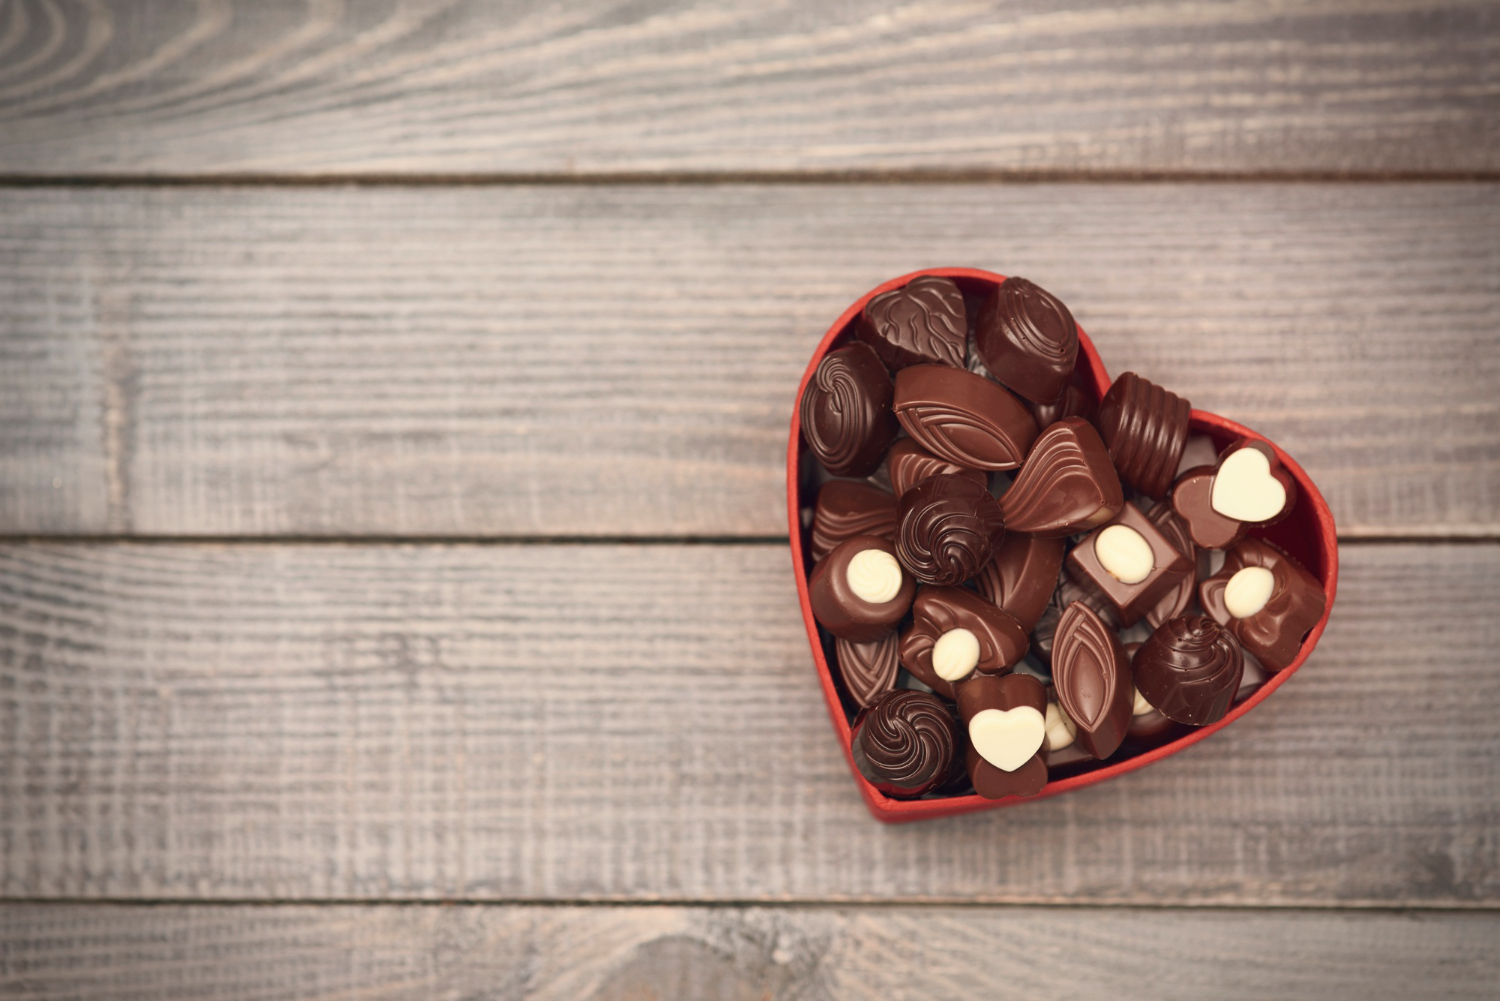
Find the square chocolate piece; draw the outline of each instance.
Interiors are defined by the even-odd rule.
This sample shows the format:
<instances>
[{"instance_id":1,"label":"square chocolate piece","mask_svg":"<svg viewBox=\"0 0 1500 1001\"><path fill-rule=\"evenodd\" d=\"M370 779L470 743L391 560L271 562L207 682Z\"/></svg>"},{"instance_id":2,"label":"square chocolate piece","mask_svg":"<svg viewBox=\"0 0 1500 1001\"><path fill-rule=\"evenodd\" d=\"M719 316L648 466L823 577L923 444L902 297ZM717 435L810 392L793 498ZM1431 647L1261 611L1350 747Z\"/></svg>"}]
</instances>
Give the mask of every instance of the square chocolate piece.
<instances>
[{"instance_id":1,"label":"square chocolate piece","mask_svg":"<svg viewBox=\"0 0 1500 1001\"><path fill-rule=\"evenodd\" d=\"M1087 535L1068 555L1070 572L1090 582L1119 609L1122 626L1127 628L1138 621L1187 575L1193 574L1194 566L1133 503L1126 502L1117 517Z\"/></svg>"}]
</instances>

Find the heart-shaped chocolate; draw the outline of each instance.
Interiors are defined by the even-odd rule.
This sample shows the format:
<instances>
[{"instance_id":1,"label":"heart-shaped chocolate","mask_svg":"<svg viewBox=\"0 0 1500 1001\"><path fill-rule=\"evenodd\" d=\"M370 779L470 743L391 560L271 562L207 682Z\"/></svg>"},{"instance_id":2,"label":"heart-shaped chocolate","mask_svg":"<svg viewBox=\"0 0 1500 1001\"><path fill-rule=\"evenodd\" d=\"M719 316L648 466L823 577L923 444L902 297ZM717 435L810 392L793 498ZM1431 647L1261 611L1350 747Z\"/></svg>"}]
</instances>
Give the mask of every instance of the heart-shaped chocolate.
<instances>
[{"instance_id":1,"label":"heart-shaped chocolate","mask_svg":"<svg viewBox=\"0 0 1500 1001\"><path fill-rule=\"evenodd\" d=\"M1049 754L1045 744L1047 703L1044 694L1034 701L1038 719L1016 709L1019 703L984 705L977 689L965 700L966 686L1004 682L1018 688L1040 683L1023 674L988 675L976 672L957 684L959 707L972 710L958 728L964 752L954 760L955 777L924 792L922 798L897 798L877 788L854 767L850 725L859 709L837 685L829 656L834 641L821 635L809 603L810 541L818 477L794 407L788 455L788 497L792 547L800 599L815 664L836 731L861 794L875 817L888 822L954 815L1013 803L1033 794L1047 796L1081 788L1154 763L1233 723L1268 697L1300 667L1321 636L1331 609L1337 585L1337 550L1332 515L1309 477L1279 449L1248 429L1212 414L1191 410L1186 434L1210 437L1220 462L1206 468L1205 504L1212 504L1212 479L1230 464L1225 490L1236 496L1222 503L1237 516L1258 518L1274 505L1276 490L1266 484L1266 476L1287 490L1282 511L1264 521L1242 522L1251 540L1260 539L1293 558L1320 587L1326 599L1321 617L1307 630L1285 667L1237 703L1217 722L1204 726L1173 725L1146 733L1136 722L1159 713L1136 713L1136 688L1128 690L1131 727L1123 747L1106 761L1086 760L1075 766L1063 766L1059 754ZM1014 415L1015 397L996 397L1003 414L979 404L982 413L939 412L937 408L909 407L907 420L922 433L917 441L936 457L967 469L1017 466L1037 432ZM867 304L883 293L904 289L923 277L950 279L968 302L985 302L1005 278L975 269L944 268L912 273L881 285L852 305L831 327L815 353L796 399L801 400L821 361L832 351L858 341L855 332ZM1168 410L1153 406L1152 387L1143 380L1128 380L1114 410L1099 409L1100 432L1106 446L1132 447L1134 432L1153 429L1152 416ZM1022 549L1018 532L999 552L1017 565L997 568L992 581L982 572L978 578L979 590L1003 595L1000 604L1017 601L1034 563L1039 567L1060 558L1060 551ZM1070 383L1087 396L1068 405L1085 414L1103 398L1112 384L1088 336L1080 328L1077 361ZM1167 492L1154 466L1143 465L1153 454L1124 451L1110 457L1150 482L1134 486L1158 498ZM1216 602L1229 601L1242 611L1257 601L1255 574L1246 574L1226 599L1217 596L1229 588L1227 579L1213 595ZM1028 585L1015 611L1060 619L1064 610L1032 593ZM1180 553L1183 539L1163 526L1164 503L1150 510L1150 521L1136 529L1146 537L1159 527ZM1104 729L1113 730L1115 695L1088 721L1102 737ZM986 754L1012 765L1039 732L1038 747L1012 772L997 766ZM882 670L879 678L861 679L860 696L866 700L887 684ZM1149 611L1178 611L1178 597L1161 597ZM1265 610L1242 621L1259 623L1277 601L1273 593ZM1266 462L1232 456L1247 448L1260 453ZM908 394L909 402L923 404L920 385ZM1060 738L1067 730L1067 724L1055 719L1052 726ZM883 633L879 650L887 653L890 633ZM1085 671L1069 682L1094 679ZM1032 635L1033 647L1044 626L1038 625ZM1174 445L1180 428L1173 423L1171 440ZM974 794L953 794L971 784ZM1076 724L1071 748L1080 746ZM903 785L900 795L911 796L912 789ZM1137 499L1142 512L1151 502ZM986 708L999 709L995 715L983 715ZM1079 713L1090 716L1090 710L1075 706ZM972 733L968 724L982 717ZM1129 568L1116 564L1116 569L1129 574Z\"/></svg>"}]
</instances>

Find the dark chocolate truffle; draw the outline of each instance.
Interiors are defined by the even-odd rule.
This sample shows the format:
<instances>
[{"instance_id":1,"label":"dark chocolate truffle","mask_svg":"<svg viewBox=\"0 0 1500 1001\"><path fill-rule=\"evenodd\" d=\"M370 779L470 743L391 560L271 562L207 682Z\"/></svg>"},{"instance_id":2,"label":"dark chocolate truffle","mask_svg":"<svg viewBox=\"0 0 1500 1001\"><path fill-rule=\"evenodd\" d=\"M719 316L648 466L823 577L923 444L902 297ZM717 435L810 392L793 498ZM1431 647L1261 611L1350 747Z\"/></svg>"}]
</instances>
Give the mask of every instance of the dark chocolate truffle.
<instances>
[{"instance_id":1,"label":"dark chocolate truffle","mask_svg":"<svg viewBox=\"0 0 1500 1001\"><path fill-rule=\"evenodd\" d=\"M1133 666L1134 682L1144 698L1165 716L1178 722L1200 726L1218 721L1228 712L1239 686L1245 664L1239 641L1212 619L1204 616L1183 616L1165 623L1156 629L1135 654Z\"/></svg>"},{"instance_id":2,"label":"dark chocolate truffle","mask_svg":"<svg viewBox=\"0 0 1500 1001\"><path fill-rule=\"evenodd\" d=\"M925 583L957 586L975 576L989 560L1004 537L1004 527L999 505L985 488L962 476L941 473L928 478L904 494L899 500L896 552L902 563L913 576Z\"/></svg>"},{"instance_id":3,"label":"dark chocolate truffle","mask_svg":"<svg viewBox=\"0 0 1500 1001\"><path fill-rule=\"evenodd\" d=\"M960 741L958 726L950 709L941 699L929 693L900 689L885 694L857 716L852 726L851 751L856 767L881 793L898 798L916 798L938 787L949 777Z\"/></svg>"}]
</instances>

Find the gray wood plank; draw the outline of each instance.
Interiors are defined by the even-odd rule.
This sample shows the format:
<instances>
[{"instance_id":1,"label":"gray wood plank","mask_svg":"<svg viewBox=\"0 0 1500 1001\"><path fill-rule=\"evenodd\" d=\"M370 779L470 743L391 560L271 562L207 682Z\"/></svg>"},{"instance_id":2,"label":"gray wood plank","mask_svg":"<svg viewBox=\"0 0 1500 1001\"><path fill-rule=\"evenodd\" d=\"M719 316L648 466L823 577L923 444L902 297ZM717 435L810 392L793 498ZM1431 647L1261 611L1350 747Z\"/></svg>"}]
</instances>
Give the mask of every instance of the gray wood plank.
<instances>
[{"instance_id":1,"label":"gray wood plank","mask_svg":"<svg viewBox=\"0 0 1500 1001\"><path fill-rule=\"evenodd\" d=\"M1412 998L1491 998L1500 967L1500 917L1492 913L1434 914L1037 908L754 908L463 906L11 906L0 907L0 992L15 999L84 998L239 1001L318 998L405 999L459 998L616 1001L662 998L731 1001L766 999L1043 997L1065 1001L1110 997L1126 1001L1293 998L1408 1001Z\"/></svg>"},{"instance_id":2,"label":"gray wood plank","mask_svg":"<svg viewBox=\"0 0 1500 1001\"><path fill-rule=\"evenodd\" d=\"M717 536L783 534L783 454L793 391L819 336L850 300L885 278L935 263L972 264L1032 277L1068 300L1115 372L1131 368L1278 439L1322 485L1345 535L1496 535L1500 524L1500 189L1468 185L1106 185L760 186L0 191L0 532L204 535Z\"/></svg>"},{"instance_id":3,"label":"gray wood plank","mask_svg":"<svg viewBox=\"0 0 1500 1001\"><path fill-rule=\"evenodd\" d=\"M811 668L785 550L778 546L417 546L126 544L16 544L0 548L0 897L141 899L846 900L1454 906L1492 906L1500 896L1500 730L1494 594L1500 583L1500 545L1345 545L1341 597L1323 644L1299 675L1236 727L1147 770L1087 790L995 813L888 828L867 816L834 740Z\"/></svg>"},{"instance_id":4,"label":"gray wood plank","mask_svg":"<svg viewBox=\"0 0 1500 1001\"><path fill-rule=\"evenodd\" d=\"M167 1L136 9L68 1L11 0L0 16L0 172L37 175L522 173L964 170L1219 171L1471 171L1500 169L1500 29L1494 6L1479 0L1320 0L1292 5L1029 0L896 8L876 2L786 5L672 2L492 5L470 0L322 5L286 0Z\"/></svg>"}]
</instances>

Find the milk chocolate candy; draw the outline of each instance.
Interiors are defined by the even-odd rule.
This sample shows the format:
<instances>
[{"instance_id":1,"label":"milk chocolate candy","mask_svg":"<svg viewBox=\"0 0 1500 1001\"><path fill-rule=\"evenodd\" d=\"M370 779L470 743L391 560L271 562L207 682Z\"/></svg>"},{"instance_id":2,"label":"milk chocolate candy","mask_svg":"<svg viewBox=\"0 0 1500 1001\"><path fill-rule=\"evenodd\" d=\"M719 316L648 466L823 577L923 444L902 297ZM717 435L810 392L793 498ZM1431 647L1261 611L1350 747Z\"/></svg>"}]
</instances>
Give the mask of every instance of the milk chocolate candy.
<instances>
[{"instance_id":1,"label":"milk chocolate candy","mask_svg":"<svg viewBox=\"0 0 1500 1001\"><path fill-rule=\"evenodd\" d=\"M987 489L960 475L938 474L927 478L899 498L896 551L903 565L916 579L925 583L951 586L963 583L976 575L989 560L1004 537L1003 521L999 506Z\"/></svg>"},{"instance_id":2,"label":"milk chocolate candy","mask_svg":"<svg viewBox=\"0 0 1500 1001\"><path fill-rule=\"evenodd\" d=\"M1012 796L1029 797L1041 792L1048 780L1048 769L1043 755L1035 754L1016 770L1007 772L990 763L971 744L965 750L965 767L976 794L986 799L997 800Z\"/></svg>"},{"instance_id":3,"label":"milk chocolate candy","mask_svg":"<svg viewBox=\"0 0 1500 1001\"><path fill-rule=\"evenodd\" d=\"M878 639L897 625L911 605L915 592L915 582L902 568L889 541L873 536L858 536L842 543L814 567L808 582L809 603L815 619L835 637L856 642L867 642Z\"/></svg>"},{"instance_id":4,"label":"milk chocolate candy","mask_svg":"<svg viewBox=\"0 0 1500 1001\"><path fill-rule=\"evenodd\" d=\"M915 677L938 693L956 699L955 685L976 672L991 674L1007 672L1025 655L1027 647L1027 634L1014 618L972 591L955 587L923 586L918 592L912 607L912 625L901 635L899 652L902 665Z\"/></svg>"},{"instance_id":5,"label":"milk chocolate candy","mask_svg":"<svg viewBox=\"0 0 1500 1001\"><path fill-rule=\"evenodd\" d=\"M1044 664L1050 667L1055 633L1063 612L1068 606L1076 602L1083 602L1112 630L1118 630L1121 625L1118 611L1110 599L1091 585L1076 579L1064 568L1054 595L1032 632L1030 650Z\"/></svg>"},{"instance_id":6,"label":"milk chocolate candy","mask_svg":"<svg viewBox=\"0 0 1500 1001\"><path fill-rule=\"evenodd\" d=\"M1148 703L1169 719L1196 727L1216 722L1228 712L1240 684L1244 663L1239 642L1228 631L1207 616L1184 616L1170 621L1157 628L1136 653L1132 664L1135 685Z\"/></svg>"},{"instance_id":7,"label":"milk chocolate candy","mask_svg":"<svg viewBox=\"0 0 1500 1001\"><path fill-rule=\"evenodd\" d=\"M900 496L929 476L940 474L959 475L972 480L983 487L988 487L988 474L980 470L968 469L933 455L908 437L897 441L891 448L886 459L886 468L895 496Z\"/></svg>"},{"instance_id":8,"label":"milk chocolate candy","mask_svg":"<svg viewBox=\"0 0 1500 1001\"><path fill-rule=\"evenodd\" d=\"M1045 722L1046 730L1043 748L1043 755L1047 768L1049 779L1063 778L1086 770L1086 766L1098 760L1081 746L1076 739L1077 727L1071 718L1058 705L1054 688L1049 687Z\"/></svg>"},{"instance_id":9,"label":"milk chocolate candy","mask_svg":"<svg viewBox=\"0 0 1500 1001\"><path fill-rule=\"evenodd\" d=\"M1130 371L1118 376L1100 405L1097 420L1099 430L1122 481L1152 498L1162 498L1171 485L1187 438L1191 407L1187 401Z\"/></svg>"},{"instance_id":10,"label":"milk chocolate candy","mask_svg":"<svg viewBox=\"0 0 1500 1001\"><path fill-rule=\"evenodd\" d=\"M1154 629L1164 622L1187 613L1196 597L1198 578L1198 553L1187 526L1175 513L1169 503L1163 499L1146 512L1146 517L1161 533L1188 561L1190 568L1183 572L1169 571L1174 582L1156 605L1146 612L1145 620Z\"/></svg>"},{"instance_id":11,"label":"milk chocolate candy","mask_svg":"<svg viewBox=\"0 0 1500 1001\"><path fill-rule=\"evenodd\" d=\"M1114 753L1123 741L1131 717L1132 691L1130 672L1123 649L1115 633L1085 604L1076 601L1064 611L1056 631L1052 654L1053 678L1058 704L1077 726L1076 739L1081 746L1096 758L1103 759Z\"/></svg>"},{"instance_id":12,"label":"milk chocolate candy","mask_svg":"<svg viewBox=\"0 0 1500 1001\"><path fill-rule=\"evenodd\" d=\"M967 729L969 744L981 758L1000 771L1012 773L1022 769L1034 759L1039 759L1045 737L1046 692L1041 682L1027 675L1011 674L1003 676L976 675L957 685L957 703L960 720Z\"/></svg>"},{"instance_id":13,"label":"milk chocolate candy","mask_svg":"<svg viewBox=\"0 0 1500 1001\"><path fill-rule=\"evenodd\" d=\"M1214 477L1214 467L1206 466L1190 469L1181 475L1172 488L1170 498L1171 507L1187 528L1194 543L1204 549L1215 550L1226 549L1240 541L1248 529L1243 522L1223 516L1213 509L1211 500Z\"/></svg>"},{"instance_id":14,"label":"milk chocolate candy","mask_svg":"<svg viewBox=\"0 0 1500 1001\"><path fill-rule=\"evenodd\" d=\"M831 473L838 476L864 477L877 470L898 430L892 410L893 392L892 380L873 350L863 343L854 343L824 356L799 402L802 433L813 456Z\"/></svg>"},{"instance_id":15,"label":"milk chocolate candy","mask_svg":"<svg viewBox=\"0 0 1500 1001\"><path fill-rule=\"evenodd\" d=\"M899 665L899 636L894 632L890 632L877 639L860 643L837 638L835 645L836 660L841 677L851 697L860 707L868 707L882 695L895 688Z\"/></svg>"},{"instance_id":16,"label":"milk chocolate candy","mask_svg":"<svg viewBox=\"0 0 1500 1001\"><path fill-rule=\"evenodd\" d=\"M894 540L896 527L896 499L892 494L866 483L842 480L835 480L824 484L818 492L810 538L813 560L821 560L838 545L854 536L869 535Z\"/></svg>"},{"instance_id":17,"label":"milk chocolate candy","mask_svg":"<svg viewBox=\"0 0 1500 1001\"><path fill-rule=\"evenodd\" d=\"M1011 277L1002 282L987 299L976 317L975 344L987 368L996 379L1023 397L1038 403L1053 403L1061 397L1074 370L1079 346L1078 330L1072 314L1062 302L1025 278Z\"/></svg>"},{"instance_id":18,"label":"milk chocolate candy","mask_svg":"<svg viewBox=\"0 0 1500 1001\"><path fill-rule=\"evenodd\" d=\"M1094 427L1081 418L1073 417L1054 423L1037 437L1011 487L1000 499L1002 513L1008 530L1049 537L1062 537L1089 530L1112 519L1125 504L1121 484L1103 443Z\"/></svg>"},{"instance_id":19,"label":"milk chocolate candy","mask_svg":"<svg viewBox=\"0 0 1500 1001\"><path fill-rule=\"evenodd\" d=\"M965 367L968 332L967 314L962 293L951 279L935 276L925 276L914 279L902 288L879 294L868 302L856 327L856 337L871 346L882 362L892 371L919 364L930 363L961 368Z\"/></svg>"},{"instance_id":20,"label":"milk chocolate candy","mask_svg":"<svg viewBox=\"0 0 1500 1001\"><path fill-rule=\"evenodd\" d=\"M1068 559L1070 573L1103 593L1116 606L1122 626L1131 626L1157 605L1183 576L1194 572L1194 565L1172 545L1156 526L1132 504L1126 503L1112 522L1097 529L1071 550Z\"/></svg>"},{"instance_id":21,"label":"milk chocolate candy","mask_svg":"<svg viewBox=\"0 0 1500 1001\"><path fill-rule=\"evenodd\" d=\"M1063 540L1015 534L1008 534L991 559L981 570L976 579L979 592L992 603L1009 613L1029 633L1035 628L1056 588L1066 548Z\"/></svg>"},{"instance_id":22,"label":"milk chocolate candy","mask_svg":"<svg viewBox=\"0 0 1500 1001\"><path fill-rule=\"evenodd\" d=\"M1005 470L1019 466L1039 431L1029 411L1003 387L967 370L938 365L919 365L902 369L895 378L894 415L911 438L934 455L968 469Z\"/></svg>"},{"instance_id":23,"label":"milk chocolate candy","mask_svg":"<svg viewBox=\"0 0 1500 1001\"><path fill-rule=\"evenodd\" d=\"M1198 592L1205 611L1234 635L1266 668L1276 673L1285 669L1296 659L1305 636L1321 618L1326 607L1326 594L1320 582L1288 555L1268 542L1254 538L1245 540L1228 552L1222 570L1203 581Z\"/></svg>"},{"instance_id":24,"label":"milk chocolate candy","mask_svg":"<svg viewBox=\"0 0 1500 1001\"><path fill-rule=\"evenodd\" d=\"M960 741L958 726L948 706L934 695L902 689L886 693L856 717L851 729L851 752L856 769L883 794L897 798L916 798L944 784L950 776Z\"/></svg>"}]
</instances>

